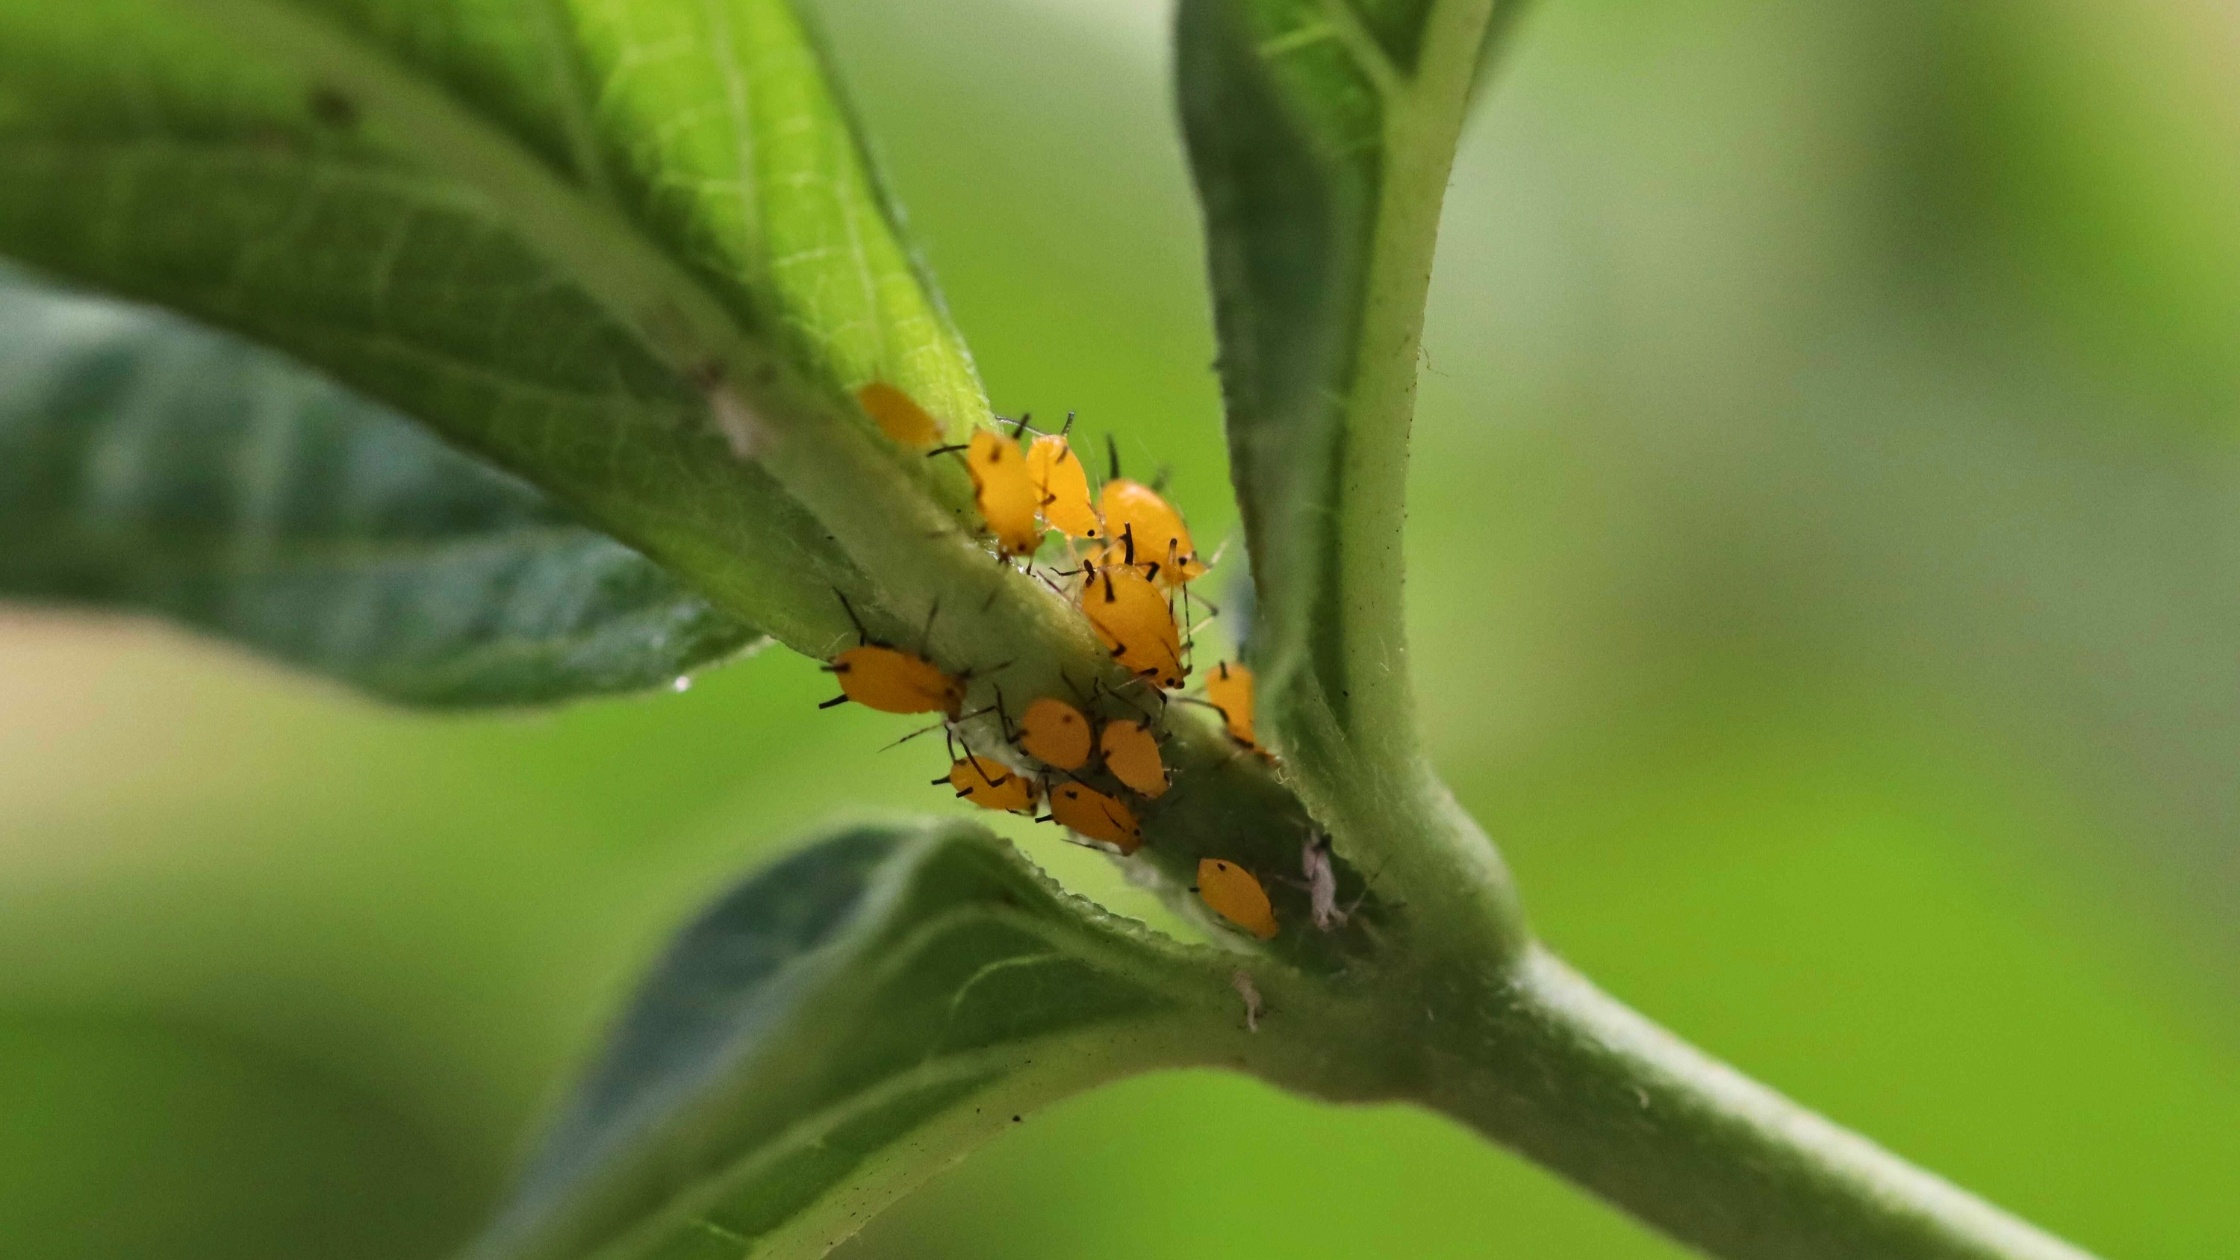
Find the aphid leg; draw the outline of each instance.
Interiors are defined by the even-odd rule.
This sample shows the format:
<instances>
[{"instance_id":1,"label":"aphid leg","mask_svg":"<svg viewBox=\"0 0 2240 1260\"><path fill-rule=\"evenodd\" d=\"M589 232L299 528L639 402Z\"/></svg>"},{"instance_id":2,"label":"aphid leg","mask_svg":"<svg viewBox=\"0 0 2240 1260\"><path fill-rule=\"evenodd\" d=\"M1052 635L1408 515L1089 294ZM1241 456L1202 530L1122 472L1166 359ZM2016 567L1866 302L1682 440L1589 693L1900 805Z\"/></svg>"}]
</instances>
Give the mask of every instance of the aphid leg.
<instances>
[{"instance_id":1,"label":"aphid leg","mask_svg":"<svg viewBox=\"0 0 2240 1260\"><path fill-rule=\"evenodd\" d=\"M1015 424L1011 436L1015 443L1027 429L1031 416L1031 412L1023 412Z\"/></svg>"},{"instance_id":2,"label":"aphid leg","mask_svg":"<svg viewBox=\"0 0 2240 1260\"><path fill-rule=\"evenodd\" d=\"M931 458L941 455L969 450L969 444L948 444L935 447L926 452L926 457Z\"/></svg>"},{"instance_id":3,"label":"aphid leg","mask_svg":"<svg viewBox=\"0 0 2240 1260\"><path fill-rule=\"evenodd\" d=\"M818 705L819 709L829 709L847 702L849 698L844 694L823 702Z\"/></svg>"},{"instance_id":4,"label":"aphid leg","mask_svg":"<svg viewBox=\"0 0 2240 1260\"><path fill-rule=\"evenodd\" d=\"M1180 619L1182 628L1184 660L1187 673L1189 668L1194 668L1194 642L1195 626L1192 622L1191 596L1188 585L1179 588L1183 611Z\"/></svg>"}]
</instances>

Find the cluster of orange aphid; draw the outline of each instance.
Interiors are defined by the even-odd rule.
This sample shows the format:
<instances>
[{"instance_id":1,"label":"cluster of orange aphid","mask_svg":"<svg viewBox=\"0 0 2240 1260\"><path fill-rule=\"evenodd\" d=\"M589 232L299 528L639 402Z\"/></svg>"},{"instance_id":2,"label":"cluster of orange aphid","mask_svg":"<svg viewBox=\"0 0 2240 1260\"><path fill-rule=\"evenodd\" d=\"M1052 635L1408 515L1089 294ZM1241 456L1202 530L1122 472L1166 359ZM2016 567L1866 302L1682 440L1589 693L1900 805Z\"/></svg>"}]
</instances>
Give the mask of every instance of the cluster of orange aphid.
<instances>
[{"instance_id":1,"label":"cluster of orange aphid","mask_svg":"<svg viewBox=\"0 0 2240 1260\"><path fill-rule=\"evenodd\" d=\"M933 455L961 452L974 485L976 506L999 559L1033 561L1050 531L1062 534L1076 567L1037 574L1077 603L1114 661L1154 689L1156 698L1185 684L1187 631L1177 621L1174 601L1207 569L1180 514L1152 487L1112 474L1092 499L1088 475L1064 432L1037 434L1023 452L1024 418L1008 433L982 428L961 446L934 447ZM1153 802L1169 789L1156 722L1148 710L1095 725L1078 705L1052 695L1035 698L1013 719L999 696L994 709L1010 747L1037 767L1030 773L997 758L955 748L968 675L948 673L923 654L871 639L858 621L859 645L838 654L828 666L844 692L826 706L850 700L887 713L939 713L952 747L949 774L935 781L982 808L1030 814L1046 799L1049 820L1124 856L1142 847L1143 832L1129 794ZM1211 857L1198 863L1198 894L1220 918L1264 940L1277 934L1273 908L1260 881L1240 865ZM889 437L907 447L930 448L940 439L940 426L902 391L877 383L858 392L859 403ZM1251 673L1242 664L1223 662L1208 679L1204 702L1220 711L1231 739L1256 754ZM1095 762L1126 794L1105 792L1080 779Z\"/></svg>"}]
</instances>

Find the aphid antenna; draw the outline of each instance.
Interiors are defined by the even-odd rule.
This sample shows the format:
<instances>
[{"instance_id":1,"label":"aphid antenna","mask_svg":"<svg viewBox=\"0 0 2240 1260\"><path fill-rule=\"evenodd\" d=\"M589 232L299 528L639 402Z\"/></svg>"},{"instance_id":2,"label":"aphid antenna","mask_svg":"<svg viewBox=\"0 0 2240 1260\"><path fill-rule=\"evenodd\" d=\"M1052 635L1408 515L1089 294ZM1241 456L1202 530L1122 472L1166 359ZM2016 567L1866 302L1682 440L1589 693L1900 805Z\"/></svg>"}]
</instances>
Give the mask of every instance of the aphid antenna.
<instances>
[{"instance_id":1,"label":"aphid antenna","mask_svg":"<svg viewBox=\"0 0 2240 1260\"><path fill-rule=\"evenodd\" d=\"M1232 533L1224 537L1214 553L1203 562L1209 570L1219 564L1236 535Z\"/></svg>"},{"instance_id":2,"label":"aphid antenna","mask_svg":"<svg viewBox=\"0 0 2240 1260\"><path fill-rule=\"evenodd\" d=\"M941 445L930 449L925 453L925 457L930 459L941 455L958 453L969 450L969 443L951 443Z\"/></svg>"},{"instance_id":3,"label":"aphid antenna","mask_svg":"<svg viewBox=\"0 0 2240 1260\"><path fill-rule=\"evenodd\" d=\"M849 698L844 694L820 703L817 707L821 710L828 709L847 702Z\"/></svg>"},{"instance_id":4,"label":"aphid antenna","mask_svg":"<svg viewBox=\"0 0 2240 1260\"><path fill-rule=\"evenodd\" d=\"M1093 689L1086 694L1072 678L1068 669L1061 667L1059 672L1062 681L1075 700L1085 707L1091 703L1095 696L1094 686L1101 685L1099 681L1093 680Z\"/></svg>"},{"instance_id":5,"label":"aphid antenna","mask_svg":"<svg viewBox=\"0 0 2240 1260\"><path fill-rule=\"evenodd\" d=\"M905 743L936 730L945 730L947 723L946 721L922 727L912 731L894 740L880 749L881 752L891 750Z\"/></svg>"},{"instance_id":6,"label":"aphid antenna","mask_svg":"<svg viewBox=\"0 0 2240 1260\"><path fill-rule=\"evenodd\" d=\"M1058 435L1062 437L1069 435L1075 421L1077 412L1069 409L1066 419Z\"/></svg>"},{"instance_id":7,"label":"aphid antenna","mask_svg":"<svg viewBox=\"0 0 2240 1260\"><path fill-rule=\"evenodd\" d=\"M930 659L928 655L930 648L930 637L932 629L939 611L940 601L937 596L931 603L926 621L921 636L920 654Z\"/></svg>"},{"instance_id":8,"label":"aphid antenna","mask_svg":"<svg viewBox=\"0 0 2240 1260\"><path fill-rule=\"evenodd\" d=\"M992 666L970 668L956 675L960 682L969 682L979 678L990 677L1009 669L1017 663L1016 659L1009 659Z\"/></svg>"},{"instance_id":9,"label":"aphid antenna","mask_svg":"<svg viewBox=\"0 0 2240 1260\"><path fill-rule=\"evenodd\" d=\"M1108 480L1118 480L1122 476L1120 456L1115 435L1108 431L1105 436L1110 471Z\"/></svg>"},{"instance_id":10,"label":"aphid antenna","mask_svg":"<svg viewBox=\"0 0 2240 1260\"><path fill-rule=\"evenodd\" d=\"M1093 681L1093 690L1095 695L1108 696L1124 705L1144 719L1146 723L1156 723L1155 715L1115 689L1107 686L1101 677Z\"/></svg>"},{"instance_id":11,"label":"aphid antenna","mask_svg":"<svg viewBox=\"0 0 2240 1260\"><path fill-rule=\"evenodd\" d=\"M1171 465L1161 464L1149 484L1150 488L1156 493L1164 495L1172 472Z\"/></svg>"},{"instance_id":12,"label":"aphid antenna","mask_svg":"<svg viewBox=\"0 0 2240 1260\"><path fill-rule=\"evenodd\" d=\"M991 686L995 694L994 707L1007 742L1015 741L1017 737L1014 727L1007 713L1000 687Z\"/></svg>"},{"instance_id":13,"label":"aphid antenna","mask_svg":"<svg viewBox=\"0 0 2240 1260\"><path fill-rule=\"evenodd\" d=\"M845 595L835 586L834 593L857 632L860 645L872 645L876 642L870 637L854 608Z\"/></svg>"},{"instance_id":14,"label":"aphid antenna","mask_svg":"<svg viewBox=\"0 0 2240 1260\"><path fill-rule=\"evenodd\" d=\"M996 780L990 777L986 770L981 767L980 758L971 749L969 744L960 733L957 737L958 742L964 744L965 758L955 757L955 749L951 749L952 764L961 760L973 767L974 773L978 775L988 787L993 788L999 786ZM964 792L960 792L960 796L968 794Z\"/></svg>"}]
</instances>

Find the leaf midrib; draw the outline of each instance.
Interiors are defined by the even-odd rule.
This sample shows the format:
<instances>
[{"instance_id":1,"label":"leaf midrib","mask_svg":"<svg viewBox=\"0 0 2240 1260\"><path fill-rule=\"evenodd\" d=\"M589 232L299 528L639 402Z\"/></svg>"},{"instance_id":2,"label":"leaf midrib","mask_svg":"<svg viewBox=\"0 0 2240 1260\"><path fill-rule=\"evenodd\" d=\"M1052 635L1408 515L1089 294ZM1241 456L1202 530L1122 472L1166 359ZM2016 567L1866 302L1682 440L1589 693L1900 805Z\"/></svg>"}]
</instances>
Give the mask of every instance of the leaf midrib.
<instances>
[{"instance_id":1,"label":"leaf midrib","mask_svg":"<svg viewBox=\"0 0 2240 1260\"><path fill-rule=\"evenodd\" d=\"M168 0L314 78L334 82L366 101L369 129L393 128L409 145L383 147L418 156L424 166L487 198L507 224L562 269L629 334L680 378L690 379L694 368L711 360L729 365L732 380L756 380L773 373L792 377L786 365L748 339L714 294L660 244L619 212L558 175L511 136L467 107L437 81L279 0ZM664 336L654 330L661 322L673 325Z\"/></svg>"}]
</instances>

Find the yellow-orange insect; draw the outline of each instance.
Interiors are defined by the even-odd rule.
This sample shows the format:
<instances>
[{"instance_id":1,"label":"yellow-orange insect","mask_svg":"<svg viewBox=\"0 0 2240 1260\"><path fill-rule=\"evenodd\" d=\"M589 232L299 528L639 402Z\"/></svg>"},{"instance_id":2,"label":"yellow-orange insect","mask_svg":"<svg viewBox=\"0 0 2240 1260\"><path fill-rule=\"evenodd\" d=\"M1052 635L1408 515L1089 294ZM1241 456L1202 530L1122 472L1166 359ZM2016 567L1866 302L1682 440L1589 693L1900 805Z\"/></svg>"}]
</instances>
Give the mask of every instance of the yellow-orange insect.
<instances>
[{"instance_id":1,"label":"yellow-orange insect","mask_svg":"<svg viewBox=\"0 0 2240 1260\"><path fill-rule=\"evenodd\" d=\"M1206 700L1223 714L1228 733L1235 742L1249 749L1260 751L1255 732L1255 702L1253 673L1243 663L1223 662L1217 665L1206 681Z\"/></svg>"},{"instance_id":2,"label":"yellow-orange insect","mask_svg":"<svg viewBox=\"0 0 2240 1260\"><path fill-rule=\"evenodd\" d=\"M1269 897L1258 879L1241 866L1221 859L1206 858L1200 860L1197 871L1198 891L1202 901L1222 919L1262 940L1272 939L1279 931Z\"/></svg>"},{"instance_id":3,"label":"yellow-orange insect","mask_svg":"<svg viewBox=\"0 0 2240 1260\"><path fill-rule=\"evenodd\" d=\"M948 675L922 656L886 645L867 644L841 652L825 669L836 677L844 694L818 706L827 708L849 700L880 711L899 714L940 713L954 720L961 710L965 688L962 680Z\"/></svg>"},{"instance_id":4,"label":"yellow-orange insect","mask_svg":"<svg viewBox=\"0 0 2240 1260\"><path fill-rule=\"evenodd\" d=\"M1056 698L1044 697L1031 702L1020 719L1019 748L1046 764L1067 771L1078 770L1087 764L1093 745L1092 732L1088 719L1074 706Z\"/></svg>"},{"instance_id":5,"label":"yellow-orange insect","mask_svg":"<svg viewBox=\"0 0 2240 1260\"><path fill-rule=\"evenodd\" d=\"M1080 783L1066 782L1052 788L1049 797L1051 817L1061 825L1088 839L1113 845L1124 855L1133 853L1143 844L1140 826L1132 810L1122 801Z\"/></svg>"},{"instance_id":6,"label":"yellow-orange insect","mask_svg":"<svg viewBox=\"0 0 2240 1260\"><path fill-rule=\"evenodd\" d=\"M1090 569L1080 595L1081 605L1100 639L1117 662L1140 677L1146 677L1162 688L1176 688L1184 684L1180 638L1167 597L1141 572L1123 565Z\"/></svg>"},{"instance_id":7,"label":"yellow-orange insect","mask_svg":"<svg viewBox=\"0 0 2240 1260\"><path fill-rule=\"evenodd\" d=\"M1093 508L1085 469L1064 435L1056 434L1037 437L1026 454L1027 467L1043 520L1053 528L1075 539L1094 539L1102 536L1101 524Z\"/></svg>"},{"instance_id":8,"label":"yellow-orange insect","mask_svg":"<svg viewBox=\"0 0 2240 1260\"><path fill-rule=\"evenodd\" d=\"M841 652L823 669L838 678L843 694L818 705L822 709L852 701L883 712L906 714L938 712L953 722L959 715L965 695L965 679L948 674L924 656L872 640L845 597L839 599L859 637L859 646ZM933 622L929 614L927 634Z\"/></svg>"},{"instance_id":9,"label":"yellow-orange insect","mask_svg":"<svg viewBox=\"0 0 2240 1260\"><path fill-rule=\"evenodd\" d=\"M1125 563L1142 568L1164 587L1181 586L1206 572L1182 516L1153 489L1133 480L1117 477L1105 483L1098 502L1107 541L1104 564Z\"/></svg>"},{"instance_id":10,"label":"yellow-orange insect","mask_svg":"<svg viewBox=\"0 0 2240 1260\"><path fill-rule=\"evenodd\" d=\"M1144 724L1134 720L1125 719L1108 722L1101 731L1099 741L1105 767L1128 788L1147 798L1156 799L1167 791L1169 783L1156 738Z\"/></svg>"},{"instance_id":11,"label":"yellow-orange insect","mask_svg":"<svg viewBox=\"0 0 2240 1260\"><path fill-rule=\"evenodd\" d=\"M873 382L858 389L856 397L859 404L889 438L903 445L922 448L936 444L942 436L940 423L902 390L886 382Z\"/></svg>"},{"instance_id":12,"label":"yellow-orange insect","mask_svg":"<svg viewBox=\"0 0 2240 1260\"><path fill-rule=\"evenodd\" d=\"M958 797L987 809L1031 814L1039 794L1033 781L1000 762L976 755L968 755L955 761L947 776L933 781L936 785L945 783L954 788Z\"/></svg>"},{"instance_id":13,"label":"yellow-orange insect","mask_svg":"<svg viewBox=\"0 0 2240 1260\"><path fill-rule=\"evenodd\" d=\"M983 428L974 433L966 452L966 463L975 487L977 506L1001 553L1007 557L1030 556L1041 546L1042 530L1037 519L1038 496L1025 459L1015 441Z\"/></svg>"}]
</instances>

